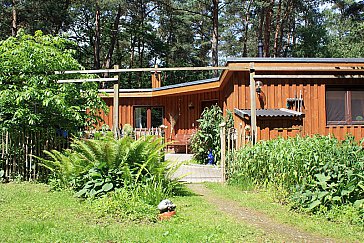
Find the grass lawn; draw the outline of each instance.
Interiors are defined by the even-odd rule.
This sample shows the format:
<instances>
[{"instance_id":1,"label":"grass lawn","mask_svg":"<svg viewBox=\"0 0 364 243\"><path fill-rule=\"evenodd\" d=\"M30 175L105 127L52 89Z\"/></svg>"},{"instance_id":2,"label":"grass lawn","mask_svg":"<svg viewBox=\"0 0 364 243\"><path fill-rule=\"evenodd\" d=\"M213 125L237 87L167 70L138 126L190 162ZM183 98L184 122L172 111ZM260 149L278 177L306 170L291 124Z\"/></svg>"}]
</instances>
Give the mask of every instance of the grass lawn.
<instances>
[{"instance_id":1,"label":"grass lawn","mask_svg":"<svg viewBox=\"0 0 364 243\"><path fill-rule=\"evenodd\" d=\"M244 223L235 221L212 206L205 203L200 196L173 197L173 201L177 206L177 215L169 221L161 221L154 223L122 223L114 218L101 216L95 207L91 207L88 203L80 201L72 196L71 192L49 192L49 187L42 184L23 183L19 184L9 183L11 184L0 184L0 210L1 214L0 227L1 242L254 242L268 239L262 232Z\"/></svg>"},{"instance_id":2,"label":"grass lawn","mask_svg":"<svg viewBox=\"0 0 364 243\"><path fill-rule=\"evenodd\" d=\"M363 242L364 238L364 225L361 227L357 225L352 225L347 222L331 222L319 216L306 215L294 212L295 211L290 210L289 206L285 206L274 202L270 193L262 191L257 192L247 191L243 191L235 187L214 183L210 183L206 186L213 191L218 196L236 201L240 206L253 209L266 214L278 222L294 226L300 229L308 232L326 237L334 238L346 242Z\"/></svg>"}]
</instances>

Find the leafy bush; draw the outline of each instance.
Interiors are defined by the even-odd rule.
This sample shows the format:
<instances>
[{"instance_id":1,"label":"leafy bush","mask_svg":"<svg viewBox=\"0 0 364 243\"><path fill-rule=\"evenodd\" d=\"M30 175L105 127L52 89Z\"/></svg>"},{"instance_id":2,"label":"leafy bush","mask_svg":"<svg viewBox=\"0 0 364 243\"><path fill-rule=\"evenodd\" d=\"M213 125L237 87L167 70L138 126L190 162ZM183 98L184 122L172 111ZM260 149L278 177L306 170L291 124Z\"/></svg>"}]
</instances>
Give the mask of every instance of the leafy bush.
<instances>
[{"instance_id":1,"label":"leafy bush","mask_svg":"<svg viewBox=\"0 0 364 243\"><path fill-rule=\"evenodd\" d=\"M78 70L83 68L73 57L75 44L63 38L45 35L40 31L36 31L34 36L26 34L23 30L20 29L16 37L11 37L0 42L0 127L19 129L20 126L23 129L61 128L71 132L78 132L78 129L86 126L92 126L100 121L99 112L101 110L107 111L107 107L105 103L98 94L98 84L90 82L67 84L66 85L55 82L58 79L64 79L65 75L56 75L53 71L72 70ZM68 77L79 78L84 78L89 76L80 75L76 74Z\"/></svg>"},{"instance_id":2,"label":"leafy bush","mask_svg":"<svg viewBox=\"0 0 364 243\"><path fill-rule=\"evenodd\" d=\"M126 136L130 136L130 138L133 134L134 129L133 128L130 124L124 124L123 129L122 127L122 131L125 137Z\"/></svg>"},{"instance_id":3,"label":"leafy bush","mask_svg":"<svg viewBox=\"0 0 364 243\"><path fill-rule=\"evenodd\" d=\"M51 180L53 188L71 188L76 191L76 195L80 197L98 197L118 188L130 188L135 190L142 185L158 185L162 188L168 188L175 183L166 176L173 167L166 167L169 165L164 160L163 145L160 139L151 136L134 141L129 137L125 137L119 140L114 139L111 134L98 140L79 140L75 139L70 149L62 153L54 150L46 153L50 158L48 159L40 159L45 167L49 169L52 173Z\"/></svg>"},{"instance_id":4,"label":"leafy bush","mask_svg":"<svg viewBox=\"0 0 364 243\"><path fill-rule=\"evenodd\" d=\"M199 123L199 127L196 133L191 139L191 148L194 155L195 160L202 164L206 163L208 155L209 150L211 149L215 159L215 162L220 160L221 143L220 140L220 129L219 125L223 122L226 122L226 127L229 128L233 127L233 122L232 113L228 111L228 115L225 121L222 110L219 106L215 105L206 109L202 112L201 117L198 121Z\"/></svg>"},{"instance_id":5,"label":"leafy bush","mask_svg":"<svg viewBox=\"0 0 364 243\"><path fill-rule=\"evenodd\" d=\"M248 146L237 152L235 159L231 160L230 175L230 183L250 182L255 185L266 187L272 186L279 189L284 193L285 197L293 202L295 207L305 208L312 212L324 208L330 209L334 206L347 205L353 205L363 211L364 199L364 151L362 146L356 142L353 137L349 137L345 140L341 142L335 138L322 136L315 136L313 137L299 137L286 139L280 138L268 141L263 141L252 147Z\"/></svg>"}]
</instances>

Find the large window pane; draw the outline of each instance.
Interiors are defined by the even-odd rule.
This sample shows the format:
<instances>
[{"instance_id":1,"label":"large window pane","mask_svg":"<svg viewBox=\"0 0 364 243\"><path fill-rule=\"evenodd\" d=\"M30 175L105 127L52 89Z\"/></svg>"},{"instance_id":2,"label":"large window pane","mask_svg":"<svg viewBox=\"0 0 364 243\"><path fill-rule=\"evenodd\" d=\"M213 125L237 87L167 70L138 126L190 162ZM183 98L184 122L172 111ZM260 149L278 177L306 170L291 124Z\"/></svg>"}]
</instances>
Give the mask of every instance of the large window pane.
<instances>
[{"instance_id":1,"label":"large window pane","mask_svg":"<svg viewBox=\"0 0 364 243\"><path fill-rule=\"evenodd\" d=\"M147 108L145 107L136 107L134 110L134 127L137 128L147 128Z\"/></svg>"},{"instance_id":2,"label":"large window pane","mask_svg":"<svg viewBox=\"0 0 364 243\"><path fill-rule=\"evenodd\" d=\"M352 91L351 94L351 108L352 122L358 124L358 123L363 124L364 124L364 91Z\"/></svg>"},{"instance_id":3,"label":"large window pane","mask_svg":"<svg viewBox=\"0 0 364 243\"><path fill-rule=\"evenodd\" d=\"M151 108L151 126L154 128L161 126L163 123L163 108L161 107L155 107Z\"/></svg>"},{"instance_id":4,"label":"large window pane","mask_svg":"<svg viewBox=\"0 0 364 243\"><path fill-rule=\"evenodd\" d=\"M326 110L327 122L328 124L333 123L345 123L346 119L345 118L345 109L346 91L340 91L334 90L336 91L327 91L326 94Z\"/></svg>"}]
</instances>

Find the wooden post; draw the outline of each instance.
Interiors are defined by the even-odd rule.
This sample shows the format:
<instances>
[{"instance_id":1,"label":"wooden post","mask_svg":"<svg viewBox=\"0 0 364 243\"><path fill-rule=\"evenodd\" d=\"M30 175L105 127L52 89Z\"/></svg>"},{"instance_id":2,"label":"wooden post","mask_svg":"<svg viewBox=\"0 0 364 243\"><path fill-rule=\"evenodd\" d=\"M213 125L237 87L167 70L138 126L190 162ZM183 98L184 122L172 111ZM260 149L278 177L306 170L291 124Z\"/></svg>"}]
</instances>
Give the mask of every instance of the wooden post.
<instances>
[{"instance_id":1,"label":"wooden post","mask_svg":"<svg viewBox=\"0 0 364 243\"><path fill-rule=\"evenodd\" d=\"M161 71L152 71L151 74L152 84L152 88L157 88L161 87ZM158 65L156 64L154 68L157 69L158 69Z\"/></svg>"},{"instance_id":2,"label":"wooden post","mask_svg":"<svg viewBox=\"0 0 364 243\"><path fill-rule=\"evenodd\" d=\"M113 109L113 127L114 137L117 138L119 137L119 129L118 131L119 123L119 78L118 81L114 83L114 90ZM114 69L118 69L119 67L120 66L116 65L115 64ZM115 76L115 78L117 77L118 79L118 76Z\"/></svg>"},{"instance_id":3,"label":"wooden post","mask_svg":"<svg viewBox=\"0 0 364 243\"><path fill-rule=\"evenodd\" d=\"M9 133L10 132L6 131L5 146L5 153L6 157L5 162L5 177L6 179L10 178L10 176L9 169L10 171L9 160Z\"/></svg>"},{"instance_id":4,"label":"wooden post","mask_svg":"<svg viewBox=\"0 0 364 243\"><path fill-rule=\"evenodd\" d=\"M224 122L219 125L220 126L220 130L221 148L221 166L220 164L221 170L221 182L224 183L226 182L226 173L225 169L226 161L226 133L225 129L226 123Z\"/></svg>"},{"instance_id":5,"label":"wooden post","mask_svg":"<svg viewBox=\"0 0 364 243\"><path fill-rule=\"evenodd\" d=\"M257 141L257 134L256 115L256 93L254 75L255 77L255 72L254 63L250 63L250 89L251 107L251 134L252 138L251 140L253 146Z\"/></svg>"},{"instance_id":6,"label":"wooden post","mask_svg":"<svg viewBox=\"0 0 364 243\"><path fill-rule=\"evenodd\" d=\"M241 121L239 124L239 133L238 131L239 143L238 148L240 149L244 144L245 146L245 133L243 133L243 124Z\"/></svg>"}]
</instances>

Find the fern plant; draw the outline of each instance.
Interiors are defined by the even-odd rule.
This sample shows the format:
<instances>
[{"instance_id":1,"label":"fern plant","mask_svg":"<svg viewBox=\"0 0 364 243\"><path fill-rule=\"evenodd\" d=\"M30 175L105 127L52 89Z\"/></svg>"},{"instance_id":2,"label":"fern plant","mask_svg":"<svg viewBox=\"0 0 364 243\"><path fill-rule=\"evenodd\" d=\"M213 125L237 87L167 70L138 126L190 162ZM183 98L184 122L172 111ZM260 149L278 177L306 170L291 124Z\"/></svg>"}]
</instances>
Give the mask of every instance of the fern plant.
<instances>
[{"instance_id":1,"label":"fern plant","mask_svg":"<svg viewBox=\"0 0 364 243\"><path fill-rule=\"evenodd\" d=\"M141 185L153 185L157 183L162 185L166 185L170 182L170 178L166 177L169 169L164 159L164 145L161 140L151 136L135 141L128 137L117 140L111 136L107 136L96 140L74 140L70 149L62 153L54 150L50 152L44 152L50 157L47 159L37 158L42 161L42 165L52 171L53 187L60 188L71 188L76 191L76 195L80 197L96 197L122 187L135 188Z\"/></svg>"}]
</instances>

